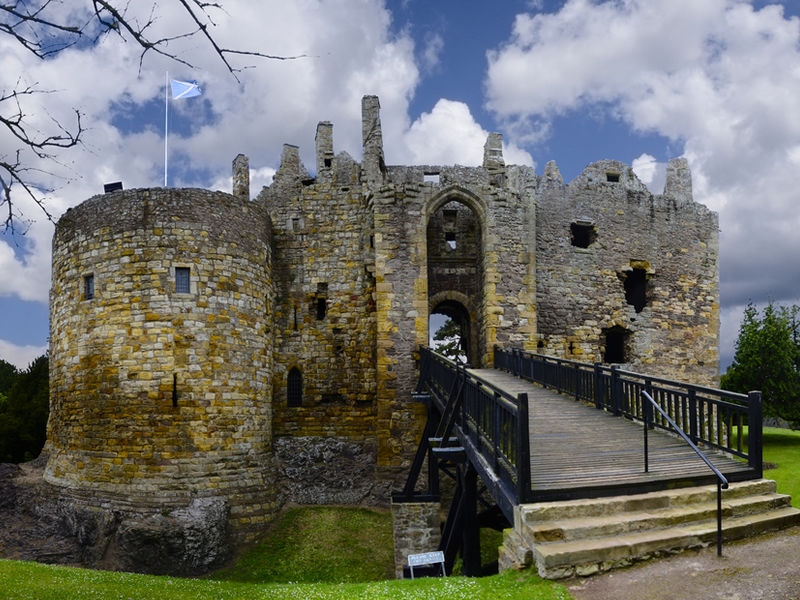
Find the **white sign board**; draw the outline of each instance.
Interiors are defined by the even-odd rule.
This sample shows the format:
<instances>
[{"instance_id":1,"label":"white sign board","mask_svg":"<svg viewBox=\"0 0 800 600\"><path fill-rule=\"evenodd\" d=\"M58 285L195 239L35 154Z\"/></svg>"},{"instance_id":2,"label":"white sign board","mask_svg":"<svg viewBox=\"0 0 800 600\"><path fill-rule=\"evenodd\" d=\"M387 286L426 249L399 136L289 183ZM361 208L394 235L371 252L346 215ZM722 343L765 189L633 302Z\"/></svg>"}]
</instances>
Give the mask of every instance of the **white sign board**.
<instances>
[{"instance_id":1,"label":"white sign board","mask_svg":"<svg viewBox=\"0 0 800 600\"><path fill-rule=\"evenodd\" d=\"M444 564L445 560L443 551L436 551L432 552L408 555L408 564L410 568L411 575L411 579L414 579L414 566L441 564L441 571L444 576Z\"/></svg>"}]
</instances>

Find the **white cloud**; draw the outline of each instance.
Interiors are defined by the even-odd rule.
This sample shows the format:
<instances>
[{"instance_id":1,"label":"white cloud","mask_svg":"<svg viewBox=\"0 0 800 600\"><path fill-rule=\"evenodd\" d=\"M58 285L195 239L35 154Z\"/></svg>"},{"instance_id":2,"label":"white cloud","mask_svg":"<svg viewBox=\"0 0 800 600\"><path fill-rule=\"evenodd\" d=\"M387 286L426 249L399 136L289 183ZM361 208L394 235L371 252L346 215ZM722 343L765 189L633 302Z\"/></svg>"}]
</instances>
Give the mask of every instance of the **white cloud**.
<instances>
[{"instance_id":1,"label":"white cloud","mask_svg":"<svg viewBox=\"0 0 800 600\"><path fill-rule=\"evenodd\" d=\"M425 44L421 55L421 59L423 70L427 73L433 72L440 63L440 56L444 46L444 40L442 36L438 34L434 34L426 37Z\"/></svg>"},{"instance_id":2,"label":"white cloud","mask_svg":"<svg viewBox=\"0 0 800 600\"><path fill-rule=\"evenodd\" d=\"M658 163L654 156L644 153L632 161L631 165L634 171L639 178L648 188L653 193L659 194L663 193L666 181L666 163Z\"/></svg>"},{"instance_id":3,"label":"white cloud","mask_svg":"<svg viewBox=\"0 0 800 600\"><path fill-rule=\"evenodd\" d=\"M17 346L0 338L0 359L4 360L21 370L25 370L35 358L43 355L48 350L48 346L35 346L31 345Z\"/></svg>"},{"instance_id":4,"label":"white cloud","mask_svg":"<svg viewBox=\"0 0 800 600\"><path fill-rule=\"evenodd\" d=\"M720 212L721 246L721 299L726 308L741 307L750 297L759 302L769 295L778 303L800 297L800 235L800 186L797 181L798 143L800 136L800 112L795 109L800 92L800 19L784 17L781 5L770 5L758 10L744 0L625 0L601 2L568 0L557 13L518 15L510 39L490 55L487 77L487 107L513 127L548 127L553 116L591 108L608 112L636 131L660 134L681 145L693 171L695 199Z\"/></svg>"},{"instance_id":5,"label":"white cloud","mask_svg":"<svg viewBox=\"0 0 800 600\"><path fill-rule=\"evenodd\" d=\"M482 128L474 119L467 105L461 102L440 99L430 113L424 113L411 125L405 138L409 155L407 163L438 165L459 164L467 166L477 166L483 163L483 148L489 133ZM533 164L530 154L514 145L505 145L504 150L504 159L507 164Z\"/></svg>"}]
</instances>

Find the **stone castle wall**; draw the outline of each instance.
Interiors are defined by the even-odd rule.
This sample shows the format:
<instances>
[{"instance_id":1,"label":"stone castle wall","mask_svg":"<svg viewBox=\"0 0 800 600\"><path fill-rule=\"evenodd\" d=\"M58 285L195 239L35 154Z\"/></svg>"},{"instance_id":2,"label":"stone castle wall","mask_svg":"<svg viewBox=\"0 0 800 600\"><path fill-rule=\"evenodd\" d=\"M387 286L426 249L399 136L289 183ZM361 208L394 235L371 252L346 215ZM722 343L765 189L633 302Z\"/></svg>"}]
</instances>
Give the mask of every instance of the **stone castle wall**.
<instances>
[{"instance_id":1,"label":"stone castle wall","mask_svg":"<svg viewBox=\"0 0 800 600\"><path fill-rule=\"evenodd\" d=\"M719 310L718 263L718 215L691 200L691 182L685 160L671 161L664 195L652 195L626 164L607 160L592 164L569 185L564 185L553 163L548 165L538 199L537 230L537 292L542 353L588 362L621 362L631 370L706 385L718 385L718 334ZM610 357L608 332L621 338L623 357ZM641 286L638 300L635 287Z\"/></svg>"},{"instance_id":2,"label":"stone castle wall","mask_svg":"<svg viewBox=\"0 0 800 600\"><path fill-rule=\"evenodd\" d=\"M295 147L287 147L273 188L264 190L258 199L271 215L274 229L276 292L274 324L274 370L272 384L275 435L335 437L374 444L376 433L375 289L370 217L358 177L360 169L349 156L322 152L316 178L311 179L300 162ZM296 368L302 376L302 399L299 405L289 406L287 394L289 371Z\"/></svg>"},{"instance_id":3,"label":"stone castle wall","mask_svg":"<svg viewBox=\"0 0 800 600\"><path fill-rule=\"evenodd\" d=\"M59 222L53 242L53 284L51 300L51 414L48 429L46 481L81 494L160 506L176 506L198 496L220 496L229 500L231 526L245 528L267 519L275 501L271 469L271 336L272 320L271 228L262 206L224 193L199 190L150 189L125 191L98 196L67 212ZM191 287L186 294L176 289L176 268L188 269ZM87 297L86 278L93 279L94 297Z\"/></svg>"}]
</instances>

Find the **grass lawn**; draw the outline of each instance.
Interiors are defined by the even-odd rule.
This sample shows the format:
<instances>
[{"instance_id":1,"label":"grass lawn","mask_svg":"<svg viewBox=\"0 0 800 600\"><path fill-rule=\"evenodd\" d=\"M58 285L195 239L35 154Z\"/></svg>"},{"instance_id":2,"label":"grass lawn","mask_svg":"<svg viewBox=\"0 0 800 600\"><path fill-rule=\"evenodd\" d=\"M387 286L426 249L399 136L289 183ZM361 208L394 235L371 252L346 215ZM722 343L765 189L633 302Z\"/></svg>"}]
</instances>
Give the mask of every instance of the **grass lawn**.
<instances>
[{"instance_id":1,"label":"grass lawn","mask_svg":"<svg viewBox=\"0 0 800 600\"><path fill-rule=\"evenodd\" d=\"M246 551L232 567L214 573L203 579L186 579L106 572L45 565L28 562L0 560L0 597L37 600L89 599L174 600L280 599L327 600L373 599L434 600L442 599L469 600L568 600L572 598L563 585L541 579L534 574L509 572L485 578L450 577L399 581L394 579L391 513L387 511L337 507L308 507L286 510L260 543ZM489 550L483 562L496 558ZM487 546L500 542L496 536Z\"/></svg>"},{"instance_id":2,"label":"grass lawn","mask_svg":"<svg viewBox=\"0 0 800 600\"><path fill-rule=\"evenodd\" d=\"M800 431L769 427L763 427L763 460L768 463L776 464L777 468L764 470L764 478L777 481L778 492L791 495L792 499L792 505L796 508L800 508Z\"/></svg>"},{"instance_id":3,"label":"grass lawn","mask_svg":"<svg viewBox=\"0 0 800 600\"><path fill-rule=\"evenodd\" d=\"M363 599L402 600L567 600L571 598L564 586L527 574L510 573L478 579L461 577L422 579L411 581L390 580L381 582L337 584L326 583L306 584L265 584L173 578L87 570L17 561L0 560L0 595L4 598L40 600L88 599L97 600L113 599L134 600L263 600L295 599L302 600L358 600Z\"/></svg>"}]
</instances>

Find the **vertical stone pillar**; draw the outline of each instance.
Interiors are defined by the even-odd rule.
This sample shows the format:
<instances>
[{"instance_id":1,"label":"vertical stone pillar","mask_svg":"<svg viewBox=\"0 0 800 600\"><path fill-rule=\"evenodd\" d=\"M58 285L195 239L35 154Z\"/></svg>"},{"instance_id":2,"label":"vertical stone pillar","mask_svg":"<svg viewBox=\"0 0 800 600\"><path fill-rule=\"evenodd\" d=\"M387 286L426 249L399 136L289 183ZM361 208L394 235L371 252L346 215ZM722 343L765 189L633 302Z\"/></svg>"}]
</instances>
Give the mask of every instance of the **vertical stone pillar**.
<instances>
[{"instance_id":1,"label":"vertical stone pillar","mask_svg":"<svg viewBox=\"0 0 800 600\"><path fill-rule=\"evenodd\" d=\"M490 133L484 146L483 167L491 170L494 169L503 169L505 166L502 148L502 133Z\"/></svg>"},{"instance_id":2,"label":"vertical stone pillar","mask_svg":"<svg viewBox=\"0 0 800 600\"><path fill-rule=\"evenodd\" d=\"M316 168L318 177L326 171L330 170L334 156L332 131L333 133L333 126L331 122L324 121L318 123L315 137L316 145Z\"/></svg>"},{"instance_id":3,"label":"vertical stone pillar","mask_svg":"<svg viewBox=\"0 0 800 600\"><path fill-rule=\"evenodd\" d=\"M232 176L233 180L232 189L232 195L249 200L250 194L249 161L248 157L242 154L238 154L232 164Z\"/></svg>"},{"instance_id":4,"label":"vertical stone pillar","mask_svg":"<svg viewBox=\"0 0 800 600\"><path fill-rule=\"evenodd\" d=\"M302 181L311 177L308 173L300 158L298 146L284 144L282 153L280 166L273 179L274 183L274 188L282 193L286 193L293 188L299 189Z\"/></svg>"},{"instance_id":5,"label":"vertical stone pillar","mask_svg":"<svg viewBox=\"0 0 800 600\"><path fill-rule=\"evenodd\" d=\"M693 201L692 180L690 168L688 162L685 158L676 158L670 160L667 166L666 177L666 183L664 193L674 199L678 206L691 204Z\"/></svg>"},{"instance_id":6,"label":"vertical stone pillar","mask_svg":"<svg viewBox=\"0 0 800 600\"><path fill-rule=\"evenodd\" d=\"M440 502L392 502L396 575L399 580L403 578L403 567L407 562L408 555L437 551L441 537L440 529L441 521L440 511L441 507Z\"/></svg>"},{"instance_id":7,"label":"vertical stone pillar","mask_svg":"<svg viewBox=\"0 0 800 600\"><path fill-rule=\"evenodd\" d=\"M380 105L378 96L364 96L362 100L362 130L363 152L362 163L363 179L369 189L376 189L382 185L384 181L385 166L383 150L382 133L380 119Z\"/></svg>"}]
</instances>

